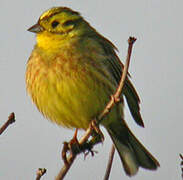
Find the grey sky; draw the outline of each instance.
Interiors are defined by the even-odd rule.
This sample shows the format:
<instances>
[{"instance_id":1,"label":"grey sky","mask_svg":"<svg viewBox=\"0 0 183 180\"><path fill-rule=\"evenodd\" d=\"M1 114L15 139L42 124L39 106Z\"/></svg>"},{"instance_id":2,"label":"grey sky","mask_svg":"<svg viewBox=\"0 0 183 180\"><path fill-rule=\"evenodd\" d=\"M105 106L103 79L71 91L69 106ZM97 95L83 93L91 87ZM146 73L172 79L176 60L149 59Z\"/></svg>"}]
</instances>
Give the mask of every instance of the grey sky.
<instances>
[{"instance_id":1,"label":"grey sky","mask_svg":"<svg viewBox=\"0 0 183 180\"><path fill-rule=\"evenodd\" d=\"M133 121L127 107L126 110L126 120L133 132L159 161L161 166L158 170L154 172L141 169L138 174L131 179L136 180L146 180L163 179L176 180L181 179L180 160L179 153L183 153L183 135L182 131L183 127L183 99L182 95L183 89L183 85L182 81L183 73L182 45L183 37L182 13L183 1L179 0L151 0L131 1L117 0L113 1L109 0L94 0L90 1L82 0L62 0L58 1L50 0L39 1L35 0L28 1L20 0L18 1L0 0L0 9L1 24L0 33L0 80L1 84L0 89L0 126L4 123L10 112L15 111L17 121L0 137L0 179L7 180L35 179L36 168L43 167L47 168L47 173L43 179L53 179L58 172L63 163L60 158L60 153L63 141L69 140L74 133L70 130L58 127L46 120L42 116L31 102L29 97L26 95L24 78L26 63L35 42L35 35L25 30L35 23L42 12L51 7L56 6L67 6L79 11L98 31L113 42L119 48L119 55L123 62L126 56L127 40L130 35L136 36L137 40L135 44L130 67L130 72L132 76L132 81L135 85L141 98L141 109L145 125L144 129L137 126ZM111 142L105 131L106 138L103 145L98 145L95 149L99 152L94 158L88 157L85 161L82 155L78 157L72 168L65 179L80 179L99 180L103 177L110 148ZM125 174L117 154L116 154L111 175L111 179L129 179Z\"/></svg>"}]
</instances>

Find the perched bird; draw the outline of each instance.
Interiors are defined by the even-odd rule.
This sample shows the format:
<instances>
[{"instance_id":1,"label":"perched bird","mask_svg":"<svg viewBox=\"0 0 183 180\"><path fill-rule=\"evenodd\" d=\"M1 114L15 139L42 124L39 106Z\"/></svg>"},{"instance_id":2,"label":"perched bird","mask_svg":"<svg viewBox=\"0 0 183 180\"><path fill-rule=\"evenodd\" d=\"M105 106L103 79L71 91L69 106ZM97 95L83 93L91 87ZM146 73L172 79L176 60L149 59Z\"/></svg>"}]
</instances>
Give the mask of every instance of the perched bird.
<instances>
[{"instance_id":1,"label":"perched bird","mask_svg":"<svg viewBox=\"0 0 183 180\"><path fill-rule=\"evenodd\" d=\"M55 7L48 10L41 15L38 21L35 25L28 29L28 31L36 33L36 43L27 64L26 75L26 88L32 99L41 113L46 117L57 124L69 128L77 128L86 130L92 119L98 116L104 108L110 99L110 97L115 91L118 86L123 69L123 66L116 53L116 47L108 40L100 34L77 12L65 7ZM141 116L139 104L140 102L137 92L127 76L122 96L121 97L121 103L115 106L105 119L101 123L107 130L118 152L124 168L127 175L131 176L136 174L140 166L141 167L154 170L159 166L158 162L145 148L136 138L129 129L124 120L123 107L123 96L125 97L133 118L138 125L144 126Z\"/></svg>"}]
</instances>

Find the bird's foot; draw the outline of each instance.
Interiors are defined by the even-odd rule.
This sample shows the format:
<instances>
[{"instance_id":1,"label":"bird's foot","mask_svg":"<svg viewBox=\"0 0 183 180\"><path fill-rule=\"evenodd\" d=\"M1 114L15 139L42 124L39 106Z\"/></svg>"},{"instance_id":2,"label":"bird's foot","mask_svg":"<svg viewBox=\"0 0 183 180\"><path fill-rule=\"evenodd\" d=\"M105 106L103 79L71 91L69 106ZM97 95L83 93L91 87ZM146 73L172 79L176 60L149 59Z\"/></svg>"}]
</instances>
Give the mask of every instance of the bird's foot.
<instances>
[{"instance_id":1,"label":"bird's foot","mask_svg":"<svg viewBox=\"0 0 183 180\"><path fill-rule=\"evenodd\" d=\"M94 145L95 145L104 141L104 136L101 130L100 130L96 120L92 120L90 124L90 129L91 127L92 132L91 134L92 138L81 144L79 144L79 142L77 138L77 134L78 130L77 128L76 130L73 137L70 141L71 142L64 142L64 145L62 151L62 158L64 162L65 165L69 164L68 163L67 156L67 152L70 152L71 155L74 156L81 153L82 152L84 153L84 157L86 157L90 152L93 157L96 152L97 154L97 152L93 150Z\"/></svg>"},{"instance_id":2,"label":"bird's foot","mask_svg":"<svg viewBox=\"0 0 183 180\"><path fill-rule=\"evenodd\" d=\"M66 142L62 143L64 144L62 151L62 158L64 162L65 165L69 164L68 163L67 158L67 154L68 150L71 154L71 155L75 155L80 153L81 152L80 147L80 145L78 141L77 136L78 129L76 129L73 137L70 141L71 142Z\"/></svg>"}]
</instances>

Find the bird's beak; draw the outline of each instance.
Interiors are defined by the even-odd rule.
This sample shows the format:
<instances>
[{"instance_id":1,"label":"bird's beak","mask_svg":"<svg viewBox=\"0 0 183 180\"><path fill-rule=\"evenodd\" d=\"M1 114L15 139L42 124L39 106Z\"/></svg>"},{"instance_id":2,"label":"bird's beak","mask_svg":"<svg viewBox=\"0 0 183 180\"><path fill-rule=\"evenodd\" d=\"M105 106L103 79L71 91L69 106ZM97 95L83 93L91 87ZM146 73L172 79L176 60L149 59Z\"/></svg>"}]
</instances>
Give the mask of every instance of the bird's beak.
<instances>
[{"instance_id":1,"label":"bird's beak","mask_svg":"<svg viewBox=\"0 0 183 180\"><path fill-rule=\"evenodd\" d=\"M45 29L37 23L37 24L34 25L29 28L28 31L35 33L39 33L43 31Z\"/></svg>"}]
</instances>

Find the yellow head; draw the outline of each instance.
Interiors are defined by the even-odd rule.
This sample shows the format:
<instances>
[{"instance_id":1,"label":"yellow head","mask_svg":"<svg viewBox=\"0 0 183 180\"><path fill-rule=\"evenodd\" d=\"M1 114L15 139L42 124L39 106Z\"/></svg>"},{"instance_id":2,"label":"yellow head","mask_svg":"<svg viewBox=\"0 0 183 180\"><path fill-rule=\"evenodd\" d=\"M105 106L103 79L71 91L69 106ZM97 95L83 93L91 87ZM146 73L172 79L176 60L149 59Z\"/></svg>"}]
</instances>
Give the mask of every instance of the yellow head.
<instances>
[{"instance_id":1,"label":"yellow head","mask_svg":"<svg viewBox=\"0 0 183 180\"><path fill-rule=\"evenodd\" d=\"M48 50L49 49L59 48L61 44L62 42L62 44L67 42L67 43L75 37L79 37L89 32L93 31L89 24L83 19L79 13L65 7L55 7L48 10L41 15L38 21L35 25L28 29L28 31L33 32L37 34L37 46L41 47Z\"/></svg>"}]
</instances>

